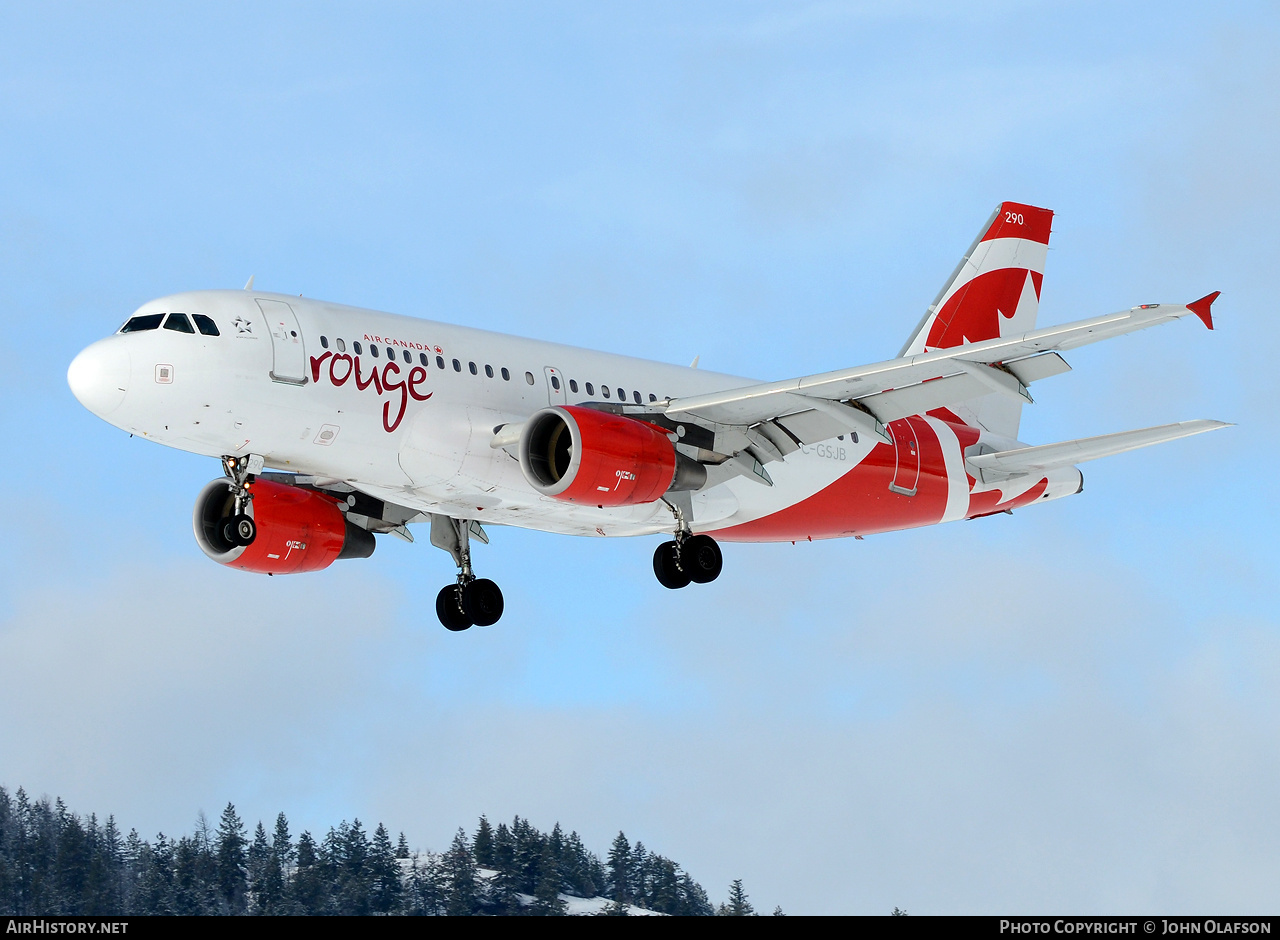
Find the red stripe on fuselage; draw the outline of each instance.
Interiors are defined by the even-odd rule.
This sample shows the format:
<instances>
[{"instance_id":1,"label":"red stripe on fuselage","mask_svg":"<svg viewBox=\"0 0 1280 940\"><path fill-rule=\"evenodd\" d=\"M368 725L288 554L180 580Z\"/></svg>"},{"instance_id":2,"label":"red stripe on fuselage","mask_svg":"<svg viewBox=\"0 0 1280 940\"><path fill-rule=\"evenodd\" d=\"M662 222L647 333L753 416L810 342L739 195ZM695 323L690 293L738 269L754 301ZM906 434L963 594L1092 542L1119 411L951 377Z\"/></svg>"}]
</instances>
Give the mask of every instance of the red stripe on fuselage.
<instances>
[{"instance_id":1,"label":"red stripe on fuselage","mask_svg":"<svg viewBox=\"0 0 1280 940\"><path fill-rule=\"evenodd\" d=\"M859 464L823 490L787 508L756 520L716 531L715 538L726 541L791 541L863 535L933 524L941 521L948 498L948 483L941 444L936 433L926 420L918 416L894 421L891 425L899 447L907 448L910 436L898 430L908 423L918 445L920 470L915 495L909 496L889 489L899 469L895 446L879 443Z\"/></svg>"},{"instance_id":2,"label":"red stripe on fuselage","mask_svg":"<svg viewBox=\"0 0 1280 940\"><path fill-rule=\"evenodd\" d=\"M1005 501L1001 501L1002 493L999 489L970 494L969 510L966 517L971 519L994 514L1011 511L1034 502L1047 490L1048 478L1042 478L1039 482L1026 491Z\"/></svg>"}]
</instances>

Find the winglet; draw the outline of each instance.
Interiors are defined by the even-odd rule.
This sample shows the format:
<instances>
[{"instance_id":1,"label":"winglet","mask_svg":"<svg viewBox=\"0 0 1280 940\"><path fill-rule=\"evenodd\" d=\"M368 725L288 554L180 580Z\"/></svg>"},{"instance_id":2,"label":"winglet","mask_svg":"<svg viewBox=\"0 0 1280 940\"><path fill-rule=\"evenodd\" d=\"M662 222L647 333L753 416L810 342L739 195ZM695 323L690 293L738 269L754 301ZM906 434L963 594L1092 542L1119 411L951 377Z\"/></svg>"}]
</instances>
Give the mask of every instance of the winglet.
<instances>
[{"instance_id":1,"label":"winglet","mask_svg":"<svg viewBox=\"0 0 1280 940\"><path fill-rule=\"evenodd\" d=\"M1221 291L1215 291L1210 294L1185 306L1200 318L1209 330L1214 330L1211 312L1211 306L1220 295Z\"/></svg>"}]
</instances>

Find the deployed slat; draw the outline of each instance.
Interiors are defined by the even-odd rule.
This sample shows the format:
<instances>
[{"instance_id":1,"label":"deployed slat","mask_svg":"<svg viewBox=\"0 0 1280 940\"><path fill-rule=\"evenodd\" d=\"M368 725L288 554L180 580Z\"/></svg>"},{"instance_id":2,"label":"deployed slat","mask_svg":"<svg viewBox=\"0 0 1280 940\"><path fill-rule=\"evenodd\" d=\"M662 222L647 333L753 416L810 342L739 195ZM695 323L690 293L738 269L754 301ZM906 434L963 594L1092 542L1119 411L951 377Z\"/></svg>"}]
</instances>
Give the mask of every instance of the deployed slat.
<instances>
[{"instance_id":1,"label":"deployed slat","mask_svg":"<svg viewBox=\"0 0 1280 940\"><path fill-rule=\"evenodd\" d=\"M1063 442L980 455L967 458L969 464L976 468L1006 474L1042 472L1140 448L1229 426L1226 422L1201 419Z\"/></svg>"}]
</instances>

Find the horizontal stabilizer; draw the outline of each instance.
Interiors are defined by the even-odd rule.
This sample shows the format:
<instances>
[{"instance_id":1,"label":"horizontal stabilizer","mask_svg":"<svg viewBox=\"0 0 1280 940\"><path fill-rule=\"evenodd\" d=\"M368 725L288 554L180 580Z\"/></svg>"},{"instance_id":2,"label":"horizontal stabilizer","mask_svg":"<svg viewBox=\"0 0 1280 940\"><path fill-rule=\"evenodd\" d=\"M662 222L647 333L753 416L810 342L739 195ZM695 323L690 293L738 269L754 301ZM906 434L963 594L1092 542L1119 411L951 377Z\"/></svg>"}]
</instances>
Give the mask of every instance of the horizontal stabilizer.
<instances>
[{"instance_id":1,"label":"horizontal stabilizer","mask_svg":"<svg viewBox=\"0 0 1280 940\"><path fill-rule=\"evenodd\" d=\"M1009 475L1042 472L1230 426L1227 422L1201 419L1044 445L1035 446L969 457L967 462L980 470Z\"/></svg>"}]
</instances>

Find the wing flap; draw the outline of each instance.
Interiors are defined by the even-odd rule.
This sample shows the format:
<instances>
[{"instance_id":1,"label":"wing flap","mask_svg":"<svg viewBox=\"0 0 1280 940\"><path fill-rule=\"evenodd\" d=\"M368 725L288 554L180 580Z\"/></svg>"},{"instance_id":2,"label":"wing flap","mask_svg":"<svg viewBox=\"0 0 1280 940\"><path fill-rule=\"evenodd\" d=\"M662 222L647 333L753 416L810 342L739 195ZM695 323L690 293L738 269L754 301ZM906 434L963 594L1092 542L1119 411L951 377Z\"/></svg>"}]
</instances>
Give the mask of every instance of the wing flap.
<instances>
[{"instance_id":1,"label":"wing flap","mask_svg":"<svg viewBox=\"0 0 1280 940\"><path fill-rule=\"evenodd\" d=\"M862 399L862 403L883 423L918 414L990 393L992 389L977 377L965 371L950 376L884 392Z\"/></svg>"},{"instance_id":2,"label":"wing flap","mask_svg":"<svg viewBox=\"0 0 1280 940\"><path fill-rule=\"evenodd\" d=\"M1057 352L1049 352L1010 362L1005 362L1005 368L1022 382L1024 386L1039 380L1072 371L1070 366Z\"/></svg>"},{"instance_id":3,"label":"wing flap","mask_svg":"<svg viewBox=\"0 0 1280 940\"><path fill-rule=\"evenodd\" d=\"M776 423L783 427L805 445L809 445L834 438L839 435L848 432L848 428L831 417L819 411L812 409L807 411L789 415L776 419Z\"/></svg>"},{"instance_id":4,"label":"wing flap","mask_svg":"<svg viewBox=\"0 0 1280 940\"><path fill-rule=\"evenodd\" d=\"M1129 431L968 457L966 462L979 470L1010 475L1046 471L1231 426L1228 422L1200 419Z\"/></svg>"}]
</instances>

